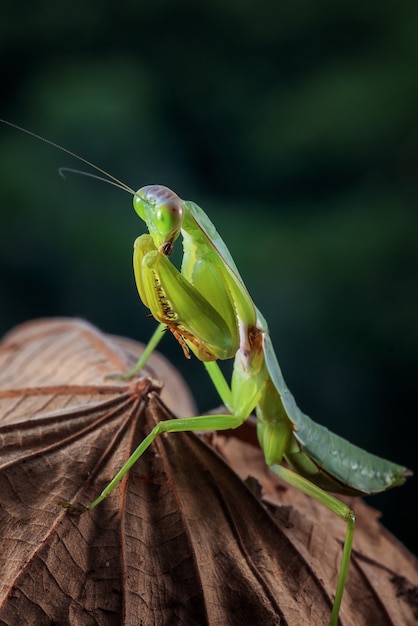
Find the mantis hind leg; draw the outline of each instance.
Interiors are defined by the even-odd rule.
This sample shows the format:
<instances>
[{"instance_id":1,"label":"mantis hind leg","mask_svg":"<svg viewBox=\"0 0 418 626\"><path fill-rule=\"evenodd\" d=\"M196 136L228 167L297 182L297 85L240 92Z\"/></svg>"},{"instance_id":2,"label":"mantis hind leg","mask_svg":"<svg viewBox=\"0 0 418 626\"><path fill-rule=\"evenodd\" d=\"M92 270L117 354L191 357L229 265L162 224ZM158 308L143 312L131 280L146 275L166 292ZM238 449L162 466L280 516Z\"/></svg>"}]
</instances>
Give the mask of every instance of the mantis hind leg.
<instances>
[{"instance_id":1,"label":"mantis hind leg","mask_svg":"<svg viewBox=\"0 0 418 626\"><path fill-rule=\"evenodd\" d=\"M86 507L79 508L66 504L63 505L75 512L81 513L93 509L109 495L130 469L158 436L163 433L198 431L224 430L237 428L244 420L243 418L228 414L221 415L208 415L179 419L174 419L158 422L148 435L138 446L110 483L106 487L102 492L99 497Z\"/></svg>"},{"instance_id":2,"label":"mantis hind leg","mask_svg":"<svg viewBox=\"0 0 418 626\"><path fill-rule=\"evenodd\" d=\"M337 515L346 522L347 526L340 569L335 597L330 620L329 626L337 626L338 616L343 594L349 565L355 526L355 514L349 507L308 480L291 470L279 465L274 465L270 467L274 473L287 483L295 487L304 493L312 497Z\"/></svg>"}]
</instances>

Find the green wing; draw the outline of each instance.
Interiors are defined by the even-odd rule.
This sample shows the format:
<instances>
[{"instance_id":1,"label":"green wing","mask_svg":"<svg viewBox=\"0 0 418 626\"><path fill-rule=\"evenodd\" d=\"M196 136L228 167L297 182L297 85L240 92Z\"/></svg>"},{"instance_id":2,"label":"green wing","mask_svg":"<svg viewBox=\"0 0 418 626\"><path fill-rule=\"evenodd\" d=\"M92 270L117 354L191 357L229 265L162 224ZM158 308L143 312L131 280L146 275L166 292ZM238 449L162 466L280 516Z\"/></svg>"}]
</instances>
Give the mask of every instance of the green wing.
<instances>
[{"instance_id":1,"label":"green wing","mask_svg":"<svg viewBox=\"0 0 418 626\"><path fill-rule=\"evenodd\" d=\"M331 432L326 428L316 423L299 409L284 380L270 337L265 333L264 338L264 350L266 365L270 376L283 404L285 411L294 428L294 436L301 449L295 454L291 453L285 455L290 464L301 473L327 489L346 493L371 494L380 492L404 483L408 472L406 468L369 453ZM312 476L306 474L306 460L303 455L308 456L320 471L322 476L314 480Z\"/></svg>"}]
</instances>

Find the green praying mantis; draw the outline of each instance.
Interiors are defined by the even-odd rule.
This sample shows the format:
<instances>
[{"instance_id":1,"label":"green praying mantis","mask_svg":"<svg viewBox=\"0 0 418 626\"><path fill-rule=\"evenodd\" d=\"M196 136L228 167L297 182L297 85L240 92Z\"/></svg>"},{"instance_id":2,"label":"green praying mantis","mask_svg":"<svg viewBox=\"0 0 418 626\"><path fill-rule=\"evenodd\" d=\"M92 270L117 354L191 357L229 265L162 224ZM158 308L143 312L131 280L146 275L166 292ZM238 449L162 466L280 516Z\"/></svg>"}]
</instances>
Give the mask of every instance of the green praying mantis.
<instances>
[{"instance_id":1,"label":"green praying mantis","mask_svg":"<svg viewBox=\"0 0 418 626\"><path fill-rule=\"evenodd\" d=\"M355 526L355 514L349 507L328 492L359 496L378 493L402 484L410 473L406 468L366 452L316 423L299 409L284 380L269 334L267 323L250 296L228 249L207 214L194 202L181 200L172 190L160 185L145 186L135 191L101 169L63 147L1 119L7 124L34 136L75 157L106 176L105 180L132 194L134 209L147 226L149 233L140 236L135 240L133 260L135 278L140 298L159 324L140 360L133 370L122 376L129 378L139 373L163 336L163 330L168 328L180 344L187 359L192 352L204 365L228 413L174 419L158 423L141 443L100 496L83 510L92 510L109 495L133 465L160 434L175 432L234 429L241 425L255 409L257 417L257 434L267 465L285 482L317 500L341 518L347 525L336 591L329 624L336 626L349 565ZM183 258L180 272L168 259L179 236L183 243ZM217 360L234 359L231 383L226 382Z\"/></svg>"}]
</instances>

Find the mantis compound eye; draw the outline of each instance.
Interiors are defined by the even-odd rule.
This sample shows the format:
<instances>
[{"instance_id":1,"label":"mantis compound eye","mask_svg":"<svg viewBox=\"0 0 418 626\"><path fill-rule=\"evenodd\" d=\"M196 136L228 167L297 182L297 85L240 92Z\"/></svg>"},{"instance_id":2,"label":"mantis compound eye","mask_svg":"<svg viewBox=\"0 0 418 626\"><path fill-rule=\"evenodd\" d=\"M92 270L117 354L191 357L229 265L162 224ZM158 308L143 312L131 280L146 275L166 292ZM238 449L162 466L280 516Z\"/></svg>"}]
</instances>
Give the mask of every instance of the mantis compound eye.
<instances>
[{"instance_id":1,"label":"mantis compound eye","mask_svg":"<svg viewBox=\"0 0 418 626\"><path fill-rule=\"evenodd\" d=\"M134 209L138 214L147 224L149 231L158 250L166 256L170 255L173 249L173 245L180 232L182 226L184 214L182 200L171 190L165 186L157 185L151 185L143 187L137 191L134 197Z\"/></svg>"}]
</instances>

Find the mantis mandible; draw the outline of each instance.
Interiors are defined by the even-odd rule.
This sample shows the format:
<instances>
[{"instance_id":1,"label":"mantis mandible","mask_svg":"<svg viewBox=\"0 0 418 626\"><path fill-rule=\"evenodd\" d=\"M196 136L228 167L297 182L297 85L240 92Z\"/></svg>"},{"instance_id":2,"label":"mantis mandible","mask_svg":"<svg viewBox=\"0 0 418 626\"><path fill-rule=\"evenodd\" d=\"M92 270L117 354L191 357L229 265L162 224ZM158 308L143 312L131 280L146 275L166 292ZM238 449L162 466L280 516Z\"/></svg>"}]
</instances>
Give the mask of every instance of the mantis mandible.
<instances>
[{"instance_id":1,"label":"mantis mandible","mask_svg":"<svg viewBox=\"0 0 418 626\"><path fill-rule=\"evenodd\" d=\"M92 510L109 495L132 466L160 434L174 432L234 429L243 423L255 409L257 417L257 433L268 467L285 482L317 500L346 522L346 532L336 592L329 624L336 626L350 560L355 524L355 514L349 507L328 492L359 496L377 493L402 484L410 473L406 468L366 452L316 423L299 409L284 380L269 334L267 323L251 298L228 249L205 212L193 202L181 200L172 190L160 185L144 186L136 192L96 166L58 145L8 122L0 120L74 156L106 176L107 181L133 194L134 210L146 224L149 232L138 237L135 242L133 260L135 278L140 298L159 324L138 364L122 377L129 378L141 371L151 353L164 335L163 329L169 329L182 347L186 357L193 353L204 365L228 413L175 419L158 423L141 443L100 496L83 510ZM183 258L180 272L170 261L169 257L179 236L183 239ZM229 385L219 367L217 360L234 359L232 379Z\"/></svg>"}]
</instances>

